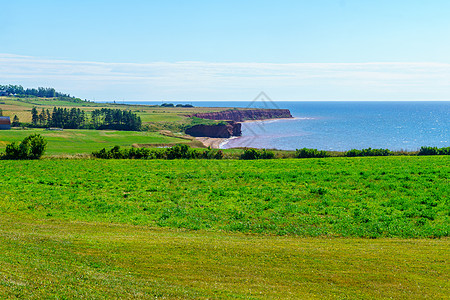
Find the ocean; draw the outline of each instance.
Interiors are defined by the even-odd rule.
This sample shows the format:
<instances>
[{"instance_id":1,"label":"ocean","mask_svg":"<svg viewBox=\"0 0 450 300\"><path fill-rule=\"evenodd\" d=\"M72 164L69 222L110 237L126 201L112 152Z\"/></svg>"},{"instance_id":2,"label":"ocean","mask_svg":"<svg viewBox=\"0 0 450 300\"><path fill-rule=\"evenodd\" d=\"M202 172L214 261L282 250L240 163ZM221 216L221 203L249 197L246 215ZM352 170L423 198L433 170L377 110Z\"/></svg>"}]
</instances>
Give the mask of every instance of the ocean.
<instances>
[{"instance_id":1,"label":"ocean","mask_svg":"<svg viewBox=\"0 0 450 300\"><path fill-rule=\"evenodd\" d=\"M293 150L305 147L333 151L344 151L352 149L375 148L385 148L396 151L400 150L413 151L417 150L422 146L450 147L450 101L442 102L356 102L352 101L344 102L298 102L290 101L280 102L264 101L254 102L222 101L218 102L196 101L192 102L172 102L176 104L191 104L195 106L210 107L247 107L270 108L286 108L290 110L294 118L290 119L249 122L242 123L242 137L233 138L222 144L221 148L246 147L251 147L271 149ZM161 104L161 102L124 102L131 104Z\"/></svg>"}]
</instances>

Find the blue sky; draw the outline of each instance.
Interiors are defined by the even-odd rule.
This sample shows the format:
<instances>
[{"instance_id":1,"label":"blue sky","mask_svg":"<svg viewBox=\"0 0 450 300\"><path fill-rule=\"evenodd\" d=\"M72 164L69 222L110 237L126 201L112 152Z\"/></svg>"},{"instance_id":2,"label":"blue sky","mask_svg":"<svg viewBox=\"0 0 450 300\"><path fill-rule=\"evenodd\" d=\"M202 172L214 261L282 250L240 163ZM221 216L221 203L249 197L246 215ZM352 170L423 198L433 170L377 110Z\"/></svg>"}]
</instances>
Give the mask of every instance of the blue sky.
<instances>
[{"instance_id":1,"label":"blue sky","mask_svg":"<svg viewBox=\"0 0 450 300\"><path fill-rule=\"evenodd\" d=\"M12 1L0 0L0 83L21 84L25 86L50 86L83 98L102 100L250 100L262 90L277 100L450 100L450 1L402 1L327 0L303 1L132 1Z\"/></svg>"}]
</instances>

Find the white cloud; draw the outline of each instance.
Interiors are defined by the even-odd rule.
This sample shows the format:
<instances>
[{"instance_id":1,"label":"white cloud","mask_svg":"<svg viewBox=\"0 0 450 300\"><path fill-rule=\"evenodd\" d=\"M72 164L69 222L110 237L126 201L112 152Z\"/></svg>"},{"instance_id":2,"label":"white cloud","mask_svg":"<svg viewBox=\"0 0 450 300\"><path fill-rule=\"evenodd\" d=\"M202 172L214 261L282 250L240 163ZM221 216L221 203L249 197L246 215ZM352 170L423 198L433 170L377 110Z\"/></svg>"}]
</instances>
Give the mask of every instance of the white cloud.
<instances>
[{"instance_id":1,"label":"white cloud","mask_svg":"<svg viewBox=\"0 0 450 300\"><path fill-rule=\"evenodd\" d=\"M276 100L450 100L450 64L438 63L289 63L285 64L263 63L162 62L144 63L113 63L55 60L8 54L0 54L0 84L20 84L26 87L46 86L84 98L99 100L249 100L261 91L265 91Z\"/></svg>"}]
</instances>

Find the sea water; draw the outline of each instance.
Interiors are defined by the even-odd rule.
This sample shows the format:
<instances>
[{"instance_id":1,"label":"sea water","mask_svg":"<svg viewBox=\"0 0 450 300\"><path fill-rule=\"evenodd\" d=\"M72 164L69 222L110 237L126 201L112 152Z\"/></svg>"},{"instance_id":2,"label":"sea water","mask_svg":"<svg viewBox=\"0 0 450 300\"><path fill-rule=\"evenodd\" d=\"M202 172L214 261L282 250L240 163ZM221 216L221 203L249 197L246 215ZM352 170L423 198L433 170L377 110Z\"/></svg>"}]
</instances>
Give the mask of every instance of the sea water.
<instances>
[{"instance_id":1,"label":"sea water","mask_svg":"<svg viewBox=\"0 0 450 300\"><path fill-rule=\"evenodd\" d=\"M414 151L423 146L450 147L450 101L440 102L394 102L357 102L353 101L341 102L296 102L292 101L278 102L266 102L223 101L217 102L195 101L193 102L172 102L176 104L191 104L195 106L210 107L232 107L285 108L289 109L294 118L289 119L246 122L242 124L242 137L233 138L222 144L222 148L243 147L251 147L271 149L293 150L305 147L334 151L345 151L350 149L377 148L386 148L392 150L403 150ZM162 104L159 102L133 102L141 104Z\"/></svg>"}]
</instances>

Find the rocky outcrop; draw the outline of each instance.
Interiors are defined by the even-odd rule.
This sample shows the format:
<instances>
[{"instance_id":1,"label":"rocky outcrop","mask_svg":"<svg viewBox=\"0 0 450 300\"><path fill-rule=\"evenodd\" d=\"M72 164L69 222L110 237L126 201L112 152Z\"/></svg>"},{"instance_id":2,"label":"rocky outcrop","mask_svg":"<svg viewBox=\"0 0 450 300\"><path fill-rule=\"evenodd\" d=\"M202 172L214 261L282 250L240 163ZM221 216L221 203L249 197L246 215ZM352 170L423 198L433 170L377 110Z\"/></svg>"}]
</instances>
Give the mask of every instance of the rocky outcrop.
<instances>
[{"instance_id":1,"label":"rocky outcrop","mask_svg":"<svg viewBox=\"0 0 450 300\"><path fill-rule=\"evenodd\" d=\"M232 136L242 136L241 128L241 124L233 121L228 121L225 123L210 125L195 125L185 130L186 134L196 137L202 137L223 138L229 138Z\"/></svg>"},{"instance_id":2,"label":"rocky outcrop","mask_svg":"<svg viewBox=\"0 0 450 300\"><path fill-rule=\"evenodd\" d=\"M248 120L261 120L277 118L292 118L291 112L287 109L246 109L244 110L232 109L218 112L202 113L197 113L189 116L192 117L192 116L204 119L221 120L229 120L237 122L242 122Z\"/></svg>"}]
</instances>

